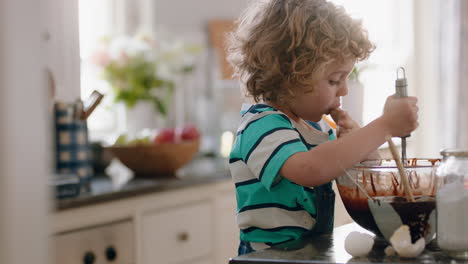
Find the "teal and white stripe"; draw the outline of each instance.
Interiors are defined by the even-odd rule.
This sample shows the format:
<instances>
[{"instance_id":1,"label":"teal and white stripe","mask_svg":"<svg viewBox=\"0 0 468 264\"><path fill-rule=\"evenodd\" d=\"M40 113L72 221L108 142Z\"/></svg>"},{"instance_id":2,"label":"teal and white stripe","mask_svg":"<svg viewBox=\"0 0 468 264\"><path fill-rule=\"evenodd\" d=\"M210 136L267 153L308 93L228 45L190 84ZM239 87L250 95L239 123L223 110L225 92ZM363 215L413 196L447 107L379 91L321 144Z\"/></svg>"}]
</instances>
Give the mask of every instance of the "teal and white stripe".
<instances>
[{"instance_id":1,"label":"teal and white stripe","mask_svg":"<svg viewBox=\"0 0 468 264\"><path fill-rule=\"evenodd\" d=\"M315 195L313 189L300 186L279 175L279 171L286 160L291 156L299 152L307 151L311 148L326 141L331 137L328 133L313 129L309 130L291 120L283 113L266 105L258 104L245 109L237 134L230 157L230 170L236 186L237 208L237 222L239 226L241 239L250 242L257 248L298 238L304 233L313 228L316 216ZM328 132L331 128L321 126Z\"/></svg>"},{"instance_id":2,"label":"teal and white stripe","mask_svg":"<svg viewBox=\"0 0 468 264\"><path fill-rule=\"evenodd\" d=\"M310 230L315 222L315 221L309 213L303 210L274 207L266 207L262 208L258 208L253 210L245 210L238 213L237 218L237 222L240 228L244 230L249 228L253 226L262 227L262 229L272 229L279 228L285 226L291 226L298 227L302 228L306 230Z\"/></svg>"}]
</instances>

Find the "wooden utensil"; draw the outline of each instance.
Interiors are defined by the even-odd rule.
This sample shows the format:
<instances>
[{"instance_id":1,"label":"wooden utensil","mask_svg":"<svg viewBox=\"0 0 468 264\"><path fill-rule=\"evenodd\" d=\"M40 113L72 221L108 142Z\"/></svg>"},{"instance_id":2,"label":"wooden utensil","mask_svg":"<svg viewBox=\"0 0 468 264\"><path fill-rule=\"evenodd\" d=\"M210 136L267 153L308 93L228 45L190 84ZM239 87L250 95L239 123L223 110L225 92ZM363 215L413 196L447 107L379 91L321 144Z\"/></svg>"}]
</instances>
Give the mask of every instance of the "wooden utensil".
<instances>
[{"instance_id":1,"label":"wooden utensil","mask_svg":"<svg viewBox=\"0 0 468 264\"><path fill-rule=\"evenodd\" d=\"M395 161L402 181L406 196L408 201L413 202L415 202L414 196L413 196L406 173L405 169L401 160L398 152L395 145L390 137L387 137L387 142L389 146L392 156Z\"/></svg>"}]
</instances>

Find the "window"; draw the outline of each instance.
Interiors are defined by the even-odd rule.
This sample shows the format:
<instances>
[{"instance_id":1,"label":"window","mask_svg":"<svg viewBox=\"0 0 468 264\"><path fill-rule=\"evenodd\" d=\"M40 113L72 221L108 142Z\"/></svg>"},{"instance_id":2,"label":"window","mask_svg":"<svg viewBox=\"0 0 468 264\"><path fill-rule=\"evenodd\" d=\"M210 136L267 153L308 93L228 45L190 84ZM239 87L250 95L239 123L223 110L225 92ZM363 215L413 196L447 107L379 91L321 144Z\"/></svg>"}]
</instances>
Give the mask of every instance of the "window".
<instances>
[{"instance_id":1,"label":"window","mask_svg":"<svg viewBox=\"0 0 468 264\"><path fill-rule=\"evenodd\" d=\"M413 1L399 0L355 0L351 1L345 0L330 0L333 2L344 7L353 17L362 19L364 26L369 32L370 39L375 43L377 48L366 61L359 63L359 67L366 66L360 75L360 79L365 87L361 95L363 100L361 120L363 124L367 124L381 114L386 97L394 93L394 85L397 67L404 66L410 83L408 89L412 89L411 82L413 58L411 56L413 52ZM91 65L86 64L85 60L100 38L117 33L128 32L128 28L137 23L130 18L139 17L139 23L151 24L152 18L149 13L152 7L141 7L141 16L135 16L138 7L131 6L124 0L79 0L80 48L80 55L82 60L81 69L81 95L85 98L95 89L105 93L109 92L109 87L98 75ZM92 140L110 140L109 136L125 131L121 120L117 120L123 113L117 114L118 109L111 107L112 98L107 96L89 119L88 125L90 130L90 136ZM152 1L139 0L137 5Z\"/></svg>"},{"instance_id":2,"label":"window","mask_svg":"<svg viewBox=\"0 0 468 264\"><path fill-rule=\"evenodd\" d=\"M96 50L100 42L104 38L123 37L125 36L130 37L139 32L154 32L156 27L153 20L154 12L154 1L150 0L139 0L135 1L121 0L79 0L79 24L80 46L81 74L81 96L84 100L90 95L93 90L97 90L104 94L108 94L110 96L105 96L101 104L89 118L88 123L89 134L91 141L103 141L110 144L118 135L128 132L130 124L134 121L140 126L146 124L148 120L155 119L149 115L148 118L141 116L141 120L134 120L128 117L129 112L121 105L114 104L114 98L111 94L111 88L106 81L102 80L101 72L96 66L91 63L90 57ZM176 115L182 112L179 108L175 110L171 108L171 115ZM176 91L174 97L179 97L184 96L176 94L180 91ZM186 86L190 86L190 82L183 87L189 90ZM152 110L152 105L148 104L147 106ZM175 45L181 44L174 41ZM180 82L184 81L182 76ZM172 36L168 33L168 38ZM176 119L171 116L169 118ZM166 32L159 32L162 34Z\"/></svg>"},{"instance_id":3,"label":"window","mask_svg":"<svg viewBox=\"0 0 468 264\"><path fill-rule=\"evenodd\" d=\"M332 0L335 4L343 6L354 18L362 19L364 27L368 30L371 41L376 45L376 49L371 55L369 59L357 65L361 67L366 66L360 75L360 81L364 84L363 99L363 113L362 120L365 125L380 115L387 96L395 93L395 89L394 85L396 77L396 71L400 66L406 69L407 78L411 69L413 46L413 1L399 0L355 0L351 1L343 0ZM351 89L349 93L354 93ZM412 89L409 85L408 89Z\"/></svg>"},{"instance_id":4,"label":"window","mask_svg":"<svg viewBox=\"0 0 468 264\"><path fill-rule=\"evenodd\" d=\"M97 90L106 95L110 89L105 81L101 80L100 76L93 65L90 65L87 59L95 48L99 40L104 37L112 35L115 31L113 24L113 4L114 0L102 0L98 1L90 0L79 0L79 24L80 46L81 76L81 96L84 100L90 95L93 90ZM108 134L119 130L116 110L110 107L112 100L109 96L105 96L101 104L90 117L88 120L88 127L90 131L90 136L91 140L104 140Z\"/></svg>"}]
</instances>

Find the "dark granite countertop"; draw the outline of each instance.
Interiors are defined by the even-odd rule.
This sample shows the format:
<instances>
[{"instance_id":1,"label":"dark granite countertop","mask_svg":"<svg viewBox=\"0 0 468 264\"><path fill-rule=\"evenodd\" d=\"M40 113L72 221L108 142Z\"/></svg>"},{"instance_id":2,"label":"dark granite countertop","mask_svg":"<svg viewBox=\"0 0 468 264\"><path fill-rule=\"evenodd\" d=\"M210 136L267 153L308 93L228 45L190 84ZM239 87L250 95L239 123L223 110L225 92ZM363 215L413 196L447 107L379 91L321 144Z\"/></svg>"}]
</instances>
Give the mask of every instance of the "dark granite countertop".
<instances>
[{"instance_id":1,"label":"dark granite countertop","mask_svg":"<svg viewBox=\"0 0 468 264\"><path fill-rule=\"evenodd\" d=\"M151 193L169 191L204 184L213 183L218 181L230 179L230 174L228 169L226 160L218 159L197 159L178 171L176 176L157 178L144 178L134 177L127 180L120 180L116 180L104 175L93 177L91 181L91 190L76 197L56 200L55 206L57 211L80 207L113 200L126 198Z\"/></svg>"},{"instance_id":2,"label":"dark granite countertop","mask_svg":"<svg viewBox=\"0 0 468 264\"><path fill-rule=\"evenodd\" d=\"M345 251L344 246L344 241L347 235L352 231L368 232L361 228L357 224L353 223L336 228L332 235L324 235L305 239L286 246L287 249L267 249L236 257L230 260L229 264L253 264L262 263L313 264L336 263L358 263L362 264L375 263L443 263L451 264L468 263L468 261L455 260L449 257L437 248L435 241L433 241L427 245L425 251L418 258L406 259L395 256L390 257L385 255L384 250L388 244L384 239L376 238L373 249L367 257L354 258Z\"/></svg>"}]
</instances>

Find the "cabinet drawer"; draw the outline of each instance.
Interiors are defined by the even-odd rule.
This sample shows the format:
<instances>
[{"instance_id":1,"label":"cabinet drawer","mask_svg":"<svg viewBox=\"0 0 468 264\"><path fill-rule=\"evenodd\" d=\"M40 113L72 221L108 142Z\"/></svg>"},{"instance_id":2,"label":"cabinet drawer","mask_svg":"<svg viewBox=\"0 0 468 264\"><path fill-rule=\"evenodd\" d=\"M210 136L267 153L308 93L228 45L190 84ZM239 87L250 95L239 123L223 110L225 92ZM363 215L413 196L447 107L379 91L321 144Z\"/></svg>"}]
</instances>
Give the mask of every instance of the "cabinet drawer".
<instances>
[{"instance_id":1,"label":"cabinet drawer","mask_svg":"<svg viewBox=\"0 0 468 264\"><path fill-rule=\"evenodd\" d=\"M78 230L67 233L60 234L53 237L55 249L55 264L111 263L131 264L135 263L134 250L134 238L133 225L129 220L124 222L116 223L103 226Z\"/></svg>"},{"instance_id":2,"label":"cabinet drawer","mask_svg":"<svg viewBox=\"0 0 468 264\"><path fill-rule=\"evenodd\" d=\"M149 212L145 213L142 218L142 244L142 252L143 264L147 264L154 263L163 264L182 263L192 259L198 258L212 254L213 235L212 231L213 221L213 210L210 201L204 201L171 209Z\"/></svg>"}]
</instances>

